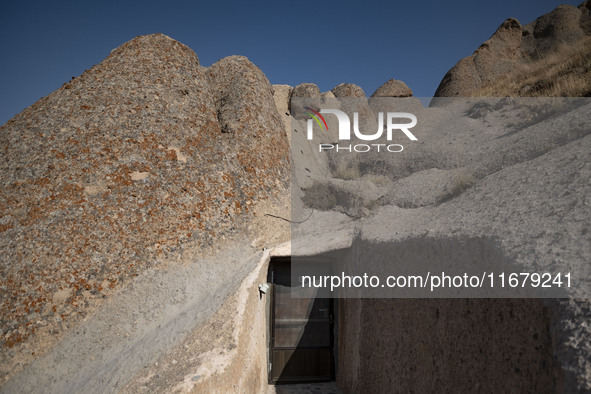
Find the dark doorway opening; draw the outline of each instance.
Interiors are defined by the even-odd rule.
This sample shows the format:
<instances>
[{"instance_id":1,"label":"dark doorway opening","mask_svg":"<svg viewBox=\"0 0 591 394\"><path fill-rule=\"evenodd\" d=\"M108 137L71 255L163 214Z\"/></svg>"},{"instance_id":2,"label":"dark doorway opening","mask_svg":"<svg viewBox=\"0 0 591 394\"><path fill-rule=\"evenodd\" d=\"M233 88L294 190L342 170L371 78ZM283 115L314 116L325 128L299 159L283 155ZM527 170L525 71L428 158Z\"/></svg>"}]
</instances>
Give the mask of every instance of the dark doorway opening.
<instances>
[{"instance_id":1,"label":"dark doorway opening","mask_svg":"<svg viewBox=\"0 0 591 394\"><path fill-rule=\"evenodd\" d=\"M268 282L272 284L271 299L269 359L269 383L288 383L326 381L333 380L335 376L334 337L334 303L332 298L316 298L317 288L307 288L292 284L290 258L272 259L269 266Z\"/></svg>"}]
</instances>

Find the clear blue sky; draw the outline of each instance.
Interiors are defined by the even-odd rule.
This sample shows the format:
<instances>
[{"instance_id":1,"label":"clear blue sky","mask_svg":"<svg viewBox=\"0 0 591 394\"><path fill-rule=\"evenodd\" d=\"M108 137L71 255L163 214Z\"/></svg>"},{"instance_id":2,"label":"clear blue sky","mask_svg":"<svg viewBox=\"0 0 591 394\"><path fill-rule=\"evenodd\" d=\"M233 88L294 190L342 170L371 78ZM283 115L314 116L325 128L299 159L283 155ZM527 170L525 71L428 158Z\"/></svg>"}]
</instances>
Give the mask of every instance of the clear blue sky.
<instances>
[{"instance_id":1,"label":"clear blue sky","mask_svg":"<svg viewBox=\"0 0 591 394\"><path fill-rule=\"evenodd\" d=\"M278 0L257 2L249 1L108 1L60 1L3 1L0 7L0 125L17 113L58 88L65 82L103 60L112 49L138 35L161 32L185 44L196 52L202 65L208 66L223 57L231 55L244 55L262 69L271 82L294 85L304 82L314 82L327 91L343 81L360 85L368 95L390 78L400 79L407 83L417 97L432 96L442 77L459 59L472 53L507 17L515 17L525 24L561 4L561 0L433 1L375 1L369 0L347 3L343 1L291 2ZM581 0L565 3L578 5Z\"/></svg>"}]
</instances>

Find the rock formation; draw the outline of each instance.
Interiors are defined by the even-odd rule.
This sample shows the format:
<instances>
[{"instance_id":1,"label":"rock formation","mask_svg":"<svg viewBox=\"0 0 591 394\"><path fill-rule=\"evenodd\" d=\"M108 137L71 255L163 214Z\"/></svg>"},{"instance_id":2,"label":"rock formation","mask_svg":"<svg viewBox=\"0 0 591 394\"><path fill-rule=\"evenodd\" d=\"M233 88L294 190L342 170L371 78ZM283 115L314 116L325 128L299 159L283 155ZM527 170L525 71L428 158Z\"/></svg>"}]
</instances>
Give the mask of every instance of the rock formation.
<instances>
[{"instance_id":1,"label":"rock formation","mask_svg":"<svg viewBox=\"0 0 591 394\"><path fill-rule=\"evenodd\" d=\"M204 249L243 232L260 202L286 194L289 171L287 138L274 104L272 87L263 73L246 58L235 56L223 59L208 68L201 67L194 52L184 45L162 34L136 37L117 48L102 62L20 113L0 128L0 145L3 151L0 173L3 186L0 190L0 261L2 284L0 299L2 379L15 372L14 365L22 355L22 345L38 334L59 334L86 315L88 306L98 305L102 299L150 267L158 267L169 261L186 261L191 249Z\"/></svg>"},{"instance_id":2,"label":"rock formation","mask_svg":"<svg viewBox=\"0 0 591 394\"><path fill-rule=\"evenodd\" d=\"M452 271L443 264L475 264L487 273L507 265L524 272L552 271L577 272L576 277L587 277L590 235L586 198L590 185L585 179L591 170L589 156L591 123L587 114L591 109L589 100L535 99L455 100L448 98L444 106L433 108L412 108L420 123L413 131L419 140L412 143L400 138L405 150L401 154L326 152L328 168L323 171L312 166L323 161L311 161L303 149L292 152L294 166L311 168L307 175L320 174L302 186L303 209L293 209L293 216L306 219L313 207L314 212L305 223L292 225L292 256L320 256L340 262L352 261L353 268L337 266L335 272L371 273L382 278L408 269L415 274L423 263L432 270ZM577 345L590 334L591 309L586 295L591 289L583 283L573 288L544 300L514 293L510 299L399 300L386 298L386 293L371 293L340 300L338 356L342 363L336 381L354 391L384 392L395 384L405 391L437 391L439 387L451 387L464 393L476 384L486 387L501 387L508 391L525 391L582 392L591 389L589 348ZM293 122L292 146L305 143L305 124ZM411 351L413 361L398 357ZM505 288L496 297L509 297ZM422 333L436 331L436 339ZM409 288L400 293L412 298ZM398 108L411 98L401 98ZM391 376L404 376L394 383ZM389 337L390 330L399 332Z\"/></svg>"},{"instance_id":3,"label":"rock formation","mask_svg":"<svg viewBox=\"0 0 591 394\"><path fill-rule=\"evenodd\" d=\"M294 87L292 91L291 97L320 97L321 92L316 84L310 83L304 83Z\"/></svg>"},{"instance_id":4,"label":"rock formation","mask_svg":"<svg viewBox=\"0 0 591 394\"><path fill-rule=\"evenodd\" d=\"M382 85L373 93L371 97L410 97L413 95L412 90L403 82L395 79L391 79Z\"/></svg>"},{"instance_id":5,"label":"rock formation","mask_svg":"<svg viewBox=\"0 0 591 394\"><path fill-rule=\"evenodd\" d=\"M343 83L338 85L331 90L335 97L340 98L348 97L353 98L362 98L366 97L366 96L362 88L354 84L348 83Z\"/></svg>"},{"instance_id":6,"label":"rock formation","mask_svg":"<svg viewBox=\"0 0 591 394\"><path fill-rule=\"evenodd\" d=\"M570 272L579 280L572 288L555 290L553 298L536 299L538 288L525 293L494 293L496 297L439 299L344 298L337 301L337 384L353 391L386 392L397 386L403 391L550 391L583 392L591 390L591 312L588 281L591 237L588 207L591 141L588 99L450 99L441 107L424 108L402 81L389 80L367 100L361 87L343 83L323 94L315 84L272 86L261 71L244 57L230 56L205 69L190 49L162 34L137 37L116 49L106 59L1 126L0 199L0 385L3 391L92 392L264 392L267 387L270 299L257 286L268 281L267 270L273 257L304 257L389 275L409 267L439 267L450 262L482 267L508 267L526 272ZM553 51L551 41L582 36L570 26L580 13L579 30L587 35L589 2L578 8L562 7L524 27L511 18L471 57L460 61L442 83L440 95L464 95L536 51ZM293 115L299 99L348 111L358 106L370 116L393 99L397 109L412 112L418 119L414 142L399 134L405 150L393 153L319 152L318 139L310 141L306 134L307 117ZM328 117L323 143L338 141L336 119Z\"/></svg>"},{"instance_id":7,"label":"rock formation","mask_svg":"<svg viewBox=\"0 0 591 394\"><path fill-rule=\"evenodd\" d=\"M591 2L587 0L577 7L562 5L551 12L540 17L523 27L518 20L511 18L502 23L495 33L471 55L460 60L444 77L435 93L435 97L467 97L475 95L482 95L481 89L494 84L503 77L514 69L548 58L554 53L567 46L573 46L580 42L583 47L589 46L587 39L591 34ZM569 59L562 59L563 62Z\"/></svg>"}]
</instances>

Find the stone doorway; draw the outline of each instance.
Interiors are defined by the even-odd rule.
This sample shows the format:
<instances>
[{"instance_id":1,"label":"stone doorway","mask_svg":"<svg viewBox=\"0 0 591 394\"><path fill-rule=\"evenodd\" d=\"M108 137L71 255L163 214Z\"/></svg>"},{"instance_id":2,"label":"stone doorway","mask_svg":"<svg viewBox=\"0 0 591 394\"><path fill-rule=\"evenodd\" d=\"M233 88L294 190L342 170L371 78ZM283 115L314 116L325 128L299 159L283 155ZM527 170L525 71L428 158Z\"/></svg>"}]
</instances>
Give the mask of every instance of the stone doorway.
<instances>
[{"instance_id":1,"label":"stone doorway","mask_svg":"<svg viewBox=\"0 0 591 394\"><path fill-rule=\"evenodd\" d=\"M268 281L271 285L271 296L269 356L269 383L276 383L313 382L334 380L335 376L334 337L334 304L333 299L315 297L317 289L300 287L292 284L291 275L291 258L281 258L272 260L269 269Z\"/></svg>"}]
</instances>

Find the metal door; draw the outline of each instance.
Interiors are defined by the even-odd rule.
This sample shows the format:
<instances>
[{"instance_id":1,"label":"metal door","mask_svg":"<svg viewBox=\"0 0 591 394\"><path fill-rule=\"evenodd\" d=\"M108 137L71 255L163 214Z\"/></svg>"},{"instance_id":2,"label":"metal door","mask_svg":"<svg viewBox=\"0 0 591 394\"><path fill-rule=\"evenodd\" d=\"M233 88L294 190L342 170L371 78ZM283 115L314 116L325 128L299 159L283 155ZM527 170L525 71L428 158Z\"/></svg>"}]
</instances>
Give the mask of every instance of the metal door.
<instances>
[{"instance_id":1,"label":"metal door","mask_svg":"<svg viewBox=\"0 0 591 394\"><path fill-rule=\"evenodd\" d=\"M271 268L271 281L273 285L272 298L270 360L270 373L269 380L274 383L283 382L324 381L334 379L333 328L333 304L332 299L314 297L317 289L313 288L292 287L290 273L290 260L276 261ZM296 291L299 298L292 298L292 290Z\"/></svg>"}]
</instances>

